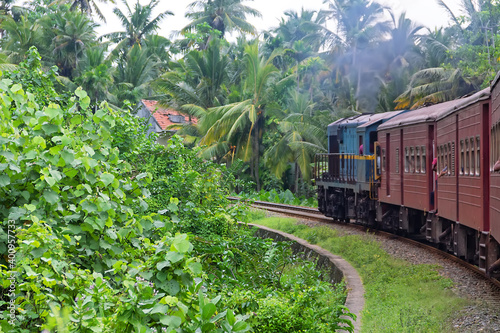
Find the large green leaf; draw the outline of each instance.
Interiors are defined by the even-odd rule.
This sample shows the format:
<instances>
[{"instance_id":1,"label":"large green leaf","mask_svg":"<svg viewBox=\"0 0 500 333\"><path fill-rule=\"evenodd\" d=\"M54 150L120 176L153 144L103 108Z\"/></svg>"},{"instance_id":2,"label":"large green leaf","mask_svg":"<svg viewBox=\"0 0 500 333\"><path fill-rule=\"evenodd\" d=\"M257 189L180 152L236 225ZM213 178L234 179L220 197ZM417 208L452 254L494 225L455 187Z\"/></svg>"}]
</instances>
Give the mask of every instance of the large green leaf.
<instances>
[{"instance_id":1,"label":"large green leaf","mask_svg":"<svg viewBox=\"0 0 500 333\"><path fill-rule=\"evenodd\" d=\"M4 174L5 175L0 175L0 187L4 187L10 184L10 178L9 176Z\"/></svg>"}]
</instances>

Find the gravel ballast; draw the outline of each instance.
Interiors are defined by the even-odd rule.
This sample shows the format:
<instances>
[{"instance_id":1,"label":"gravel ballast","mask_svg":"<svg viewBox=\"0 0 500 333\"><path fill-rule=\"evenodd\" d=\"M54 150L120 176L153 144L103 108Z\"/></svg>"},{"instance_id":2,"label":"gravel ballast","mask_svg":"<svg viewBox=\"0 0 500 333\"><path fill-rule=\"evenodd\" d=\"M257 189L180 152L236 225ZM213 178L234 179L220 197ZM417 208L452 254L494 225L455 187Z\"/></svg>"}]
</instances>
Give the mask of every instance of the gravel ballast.
<instances>
[{"instance_id":1,"label":"gravel ballast","mask_svg":"<svg viewBox=\"0 0 500 333\"><path fill-rule=\"evenodd\" d=\"M434 264L442 267L439 272L443 276L449 278L455 283L451 290L458 296L469 300L470 304L456 314L455 318L452 319L451 326L455 332L465 333L488 332L500 332L500 292L493 287L488 281L458 264L447 259L437 254L428 251L424 249L396 239L389 239L386 237L372 234L373 239L381 243L384 250L393 257L405 260L413 264ZM326 226L336 230L343 235L367 235L366 232L353 228L348 225L338 224L331 224L300 218L296 218L299 222L312 227L317 226ZM267 213L271 216L276 216L281 214L271 213Z\"/></svg>"}]
</instances>

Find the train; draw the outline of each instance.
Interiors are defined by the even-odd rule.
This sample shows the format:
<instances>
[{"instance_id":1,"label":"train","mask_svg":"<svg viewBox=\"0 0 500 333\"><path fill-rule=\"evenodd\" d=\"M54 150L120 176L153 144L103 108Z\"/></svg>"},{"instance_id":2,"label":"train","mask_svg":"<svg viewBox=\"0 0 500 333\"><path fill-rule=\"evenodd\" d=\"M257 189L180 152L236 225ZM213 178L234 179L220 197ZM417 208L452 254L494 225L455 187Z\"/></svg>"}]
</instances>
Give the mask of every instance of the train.
<instances>
[{"instance_id":1,"label":"train","mask_svg":"<svg viewBox=\"0 0 500 333\"><path fill-rule=\"evenodd\" d=\"M489 87L464 97L446 102L423 106L413 110L403 110L372 114L361 114L337 120L327 126L328 153L316 155L313 176L317 188L318 208L324 215L334 219L380 229L433 243L438 247L476 265L490 277L500 278L500 171L500 75L500 71Z\"/></svg>"}]
</instances>

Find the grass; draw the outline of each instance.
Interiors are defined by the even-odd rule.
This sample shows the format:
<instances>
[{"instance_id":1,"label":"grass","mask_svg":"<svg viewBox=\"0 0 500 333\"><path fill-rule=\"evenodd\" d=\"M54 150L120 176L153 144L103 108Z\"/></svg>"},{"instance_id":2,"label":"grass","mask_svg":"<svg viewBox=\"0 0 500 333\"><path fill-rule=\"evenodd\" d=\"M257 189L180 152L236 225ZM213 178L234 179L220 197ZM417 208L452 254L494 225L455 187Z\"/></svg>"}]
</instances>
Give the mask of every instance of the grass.
<instances>
[{"instance_id":1,"label":"grass","mask_svg":"<svg viewBox=\"0 0 500 333\"><path fill-rule=\"evenodd\" d=\"M361 276L365 289L365 305L362 315L362 332L447 332L452 331L449 319L468 302L457 297L451 292L452 281L439 275L439 266L426 264L414 265L402 260L392 257L382 249L380 243L376 242L369 233L363 236L351 235L340 235L338 231L324 226L318 227L311 227L301 224L297 224L296 220L291 218L265 217L264 213L253 213L251 222L289 233L306 240L342 257L352 264Z\"/></svg>"}]
</instances>

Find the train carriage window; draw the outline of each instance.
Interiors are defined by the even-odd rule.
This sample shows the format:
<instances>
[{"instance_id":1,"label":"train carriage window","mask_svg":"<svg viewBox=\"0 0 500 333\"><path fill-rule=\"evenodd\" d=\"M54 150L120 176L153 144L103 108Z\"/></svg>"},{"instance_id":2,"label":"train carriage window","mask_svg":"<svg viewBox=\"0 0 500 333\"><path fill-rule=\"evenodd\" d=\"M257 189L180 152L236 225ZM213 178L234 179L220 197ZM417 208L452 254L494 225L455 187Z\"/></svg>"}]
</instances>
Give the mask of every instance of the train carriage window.
<instances>
[{"instance_id":1,"label":"train carriage window","mask_svg":"<svg viewBox=\"0 0 500 333\"><path fill-rule=\"evenodd\" d=\"M476 138L476 175L479 176L480 176L480 161L481 157L480 152L480 138L478 135Z\"/></svg>"},{"instance_id":2,"label":"train carriage window","mask_svg":"<svg viewBox=\"0 0 500 333\"><path fill-rule=\"evenodd\" d=\"M496 162L495 156L496 158L496 145L495 141L496 137L496 126L493 126L491 132L490 154L490 170L492 170L494 163L495 160Z\"/></svg>"},{"instance_id":3,"label":"train carriage window","mask_svg":"<svg viewBox=\"0 0 500 333\"><path fill-rule=\"evenodd\" d=\"M426 150L424 146L422 146L421 149L421 171L422 173L426 173Z\"/></svg>"},{"instance_id":4,"label":"train carriage window","mask_svg":"<svg viewBox=\"0 0 500 333\"><path fill-rule=\"evenodd\" d=\"M464 157L465 159L464 150L464 140L461 140L460 143L460 166L459 164L460 175L463 175L464 173Z\"/></svg>"},{"instance_id":5,"label":"train carriage window","mask_svg":"<svg viewBox=\"0 0 500 333\"><path fill-rule=\"evenodd\" d=\"M405 165L404 170L405 172L409 172L409 151L408 147L405 147Z\"/></svg>"},{"instance_id":6,"label":"train carriage window","mask_svg":"<svg viewBox=\"0 0 500 333\"><path fill-rule=\"evenodd\" d=\"M448 170L447 174L450 175L451 175L453 168L453 153L451 150L451 142L448 142L448 147L447 149L448 153L446 156L446 165L448 166Z\"/></svg>"},{"instance_id":7,"label":"train carriage window","mask_svg":"<svg viewBox=\"0 0 500 333\"><path fill-rule=\"evenodd\" d=\"M494 164L496 152L496 146L495 142L496 136L495 126L492 126L491 133L490 153L490 170L492 169Z\"/></svg>"},{"instance_id":8,"label":"train carriage window","mask_svg":"<svg viewBox=\"0 0 500 333\"><path fill-rule=\"evenodd\" d=\"M445 142L444 147L444 159L443 168L447 168L446 172L447 176L450 172L449 162L450 156L450 149L449 151L448 146Z\"/></svg>"},{"instance_id":9,"label":"train carriage window","mask_svg":"<svg viewBox=\"0 0 500 333\"><path fill-rule=\"evenodd\" d=\"M436 149L437 157L437 170L441 170L440 169L442 166L441 148L441 147L442 146L438 146Z\"/></svg>"},{"instance_id":10,"label":"train carriage window","mask_svg":"<svg viewBox=\"0 0 500 333\"><path fill-rule=\"evenodd\" d=\"M470 167L470 158L469 145L469 141L467 137L465 140L465 169L464 173L465 175L469 175Z\"/></svg>"},{"instance_id":11,"label":"train carriage window","mask_svg":"<svg viewBox=\"0 0 500 333\"><path fill-rule=\"evenodd\" d=\"M382 170L385 171L386 167L386 158L385 149L382 149Z\"/></svg>"},{"instance_id":12,"label":"train carriage window","mask_svg":"<svg viewBox=\"0 0 500 333\"><path fill-rule=\"evenodd\" d=\"M475 169L476 169L475 162L476 162L475 157L475 141L473 137L471 137L470 140L470 175L473 176L474 176L476 172Z\"/></svg>"},{"instance_id":13,"label":"train carriage window","mask_svg":"<svg viewBox=\"0 0 500 333\"><path fill-rule=\"evenodd\" d=\"M491 159L492 166L492 168L494 164L500 157L500 146L498 141L500 136L500 132L498 130L498 122L495 126L495 140L494 144L495 146L495 150L493 154L494 156L495 157Z\"/></svg>"},{"instance_id":14,"label":"train carriage window","mask_svg":"<svg viewBox=\"0 0 500 333\"><path fill-rule=\"evenodd\" d=\"M456 175L455 174L455 142L451 142L450 155L450 166L451 170L450 171L452 176Z\"/></svg>"},{"instance_id":15,"label":"train carriage window","mask_svg":"<svg viewBox=\"0 0 500 333\"><path fill-rule=\"evenodd\" d=\"M493 168L495 161L497 161L500 156L499 152L498 151L499 147L498 142L498 138L499 134L498 129L498 122L493 128L492 133L493 131L492 140L493 140L492 145L491 164L491 168Z\"/></svg>"},{"instance_id":16,"label":"train carriage window","mask_svg":"<svg viewBox=\"0 0 500 333\"><path fill-rule=\"evenodd\" d=\"M496 161L497 161L500 156L499 149L500 149L498 139L499 141L499 134L500 134L498 130L498 123L494 126L493 130L494 134L493 143L492 145L494 146L491 161L491 168L492 170L495 162Z\"/></svg>"},{"instance_id":17,"label":"train carriage window","mask_svg":"<svg viewBox=\"0 0 500 333\"><path fill-rule=\"evenodd\" d=\"M410 172L413 173L415 172L415 151L414 147L410 147Z\"/></svg>"},{"instance_id":18,"label":"train carriage window","mask_svg":"<svg viewBox=\"0 0 500 333\"><path fill-rule=\"evenodd\" d=\"M397 173L399 173L399 166L400 162L399 159L400 157L399 152L399 148L396 148L396 157L395 162L396 160L395 171Z\"/></svg>"},{"instance_id":19,"label":"train carriage window","mask_svg":"<svg viewBox=\"0 0 500 333\"><path fill-rule=\"evenodd\" d=\"M495 148L496 146L495 154L495 158L490 162L495 163L500 157L500 123L497 123L495 127Z\"/></svg>"},{"instance_id":20,"label":"train carriage window","mask_svg":"<svg viewBox=\"0 0 500 333\"><path fill-rule=\"evenodd\" d=\"M442 145L441 148L441 164L439 170L442 170L447 166L447 162L446 158L447 158L445 149L446 145Z\"/></svg>"},{"instance_id":21,"label":"train carriage window","mask_svg":"<svg viewBox=\"0 0 500 333\"><path fill-rule=\"evenodd\" d=\"M492 159L492 163L495 163L500 157L500 123L497 122L496 126L495 127L495 139L496 137L495 143L496 149L494 159Z\"/></svg>"},{"instance_id":22,"label":"train carriage window","mask_svg":"<svg viewBox=\"0 0 500 333\"><path fill-rule=\"evenodd\" d=\"M444 167L444 151L443 146L439 146L438 149L438 166L437 170L439 171L443 169Z\"/></svg>"},{"instance_id":23,"label":"train carriage window","mask_svg":"<svg viewBox=\"0 0 500 333\"><path fill-rule=\"evenodd\" d=\"M416 153L416 166L415 171L416 173L420 173L421 171L421 162L420 147L416 147L415 149Z\"/></svg>"},{"instance_id":24,"label":"train carriage window","mask_svg":"<svg viewBox=\"0 0 500 333\"><path fill-rule=\"evenodd\" d=\"M496 131L495 130L495 126L493 126L491 130L491 136L490 153L490 157L491 155L490 162L490 171L493 167L494 163L495 160L496 162L495 156L496 158L495 141L496 137L495 136Z\"/></svg>"}]
</instances>

